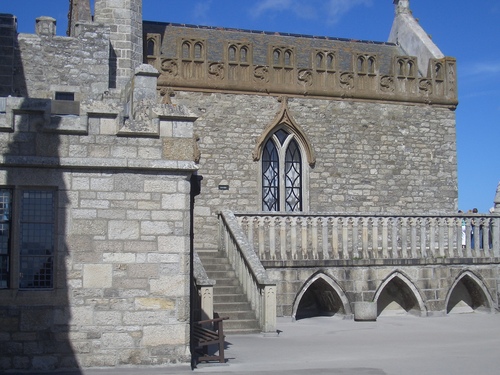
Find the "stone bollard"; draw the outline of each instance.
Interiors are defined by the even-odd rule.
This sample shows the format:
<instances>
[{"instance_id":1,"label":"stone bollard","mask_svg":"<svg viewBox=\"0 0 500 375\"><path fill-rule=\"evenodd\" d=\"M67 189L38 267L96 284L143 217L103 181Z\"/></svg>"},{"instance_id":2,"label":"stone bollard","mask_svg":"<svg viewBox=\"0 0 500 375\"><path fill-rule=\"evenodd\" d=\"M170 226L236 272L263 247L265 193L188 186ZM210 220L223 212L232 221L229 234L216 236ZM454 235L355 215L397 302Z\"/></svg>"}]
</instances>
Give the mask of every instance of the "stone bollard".
<instances>
[{"instance_id":1,"label":"stone bollard","mask_svg":"<svg viewBox=\"0 0 500 375\"><path fill-rule=\"evenodd\" d=\"M377 317L377 306L376 302L354 302L354 321L376 321Z\"/></svg>"}]
</instances>

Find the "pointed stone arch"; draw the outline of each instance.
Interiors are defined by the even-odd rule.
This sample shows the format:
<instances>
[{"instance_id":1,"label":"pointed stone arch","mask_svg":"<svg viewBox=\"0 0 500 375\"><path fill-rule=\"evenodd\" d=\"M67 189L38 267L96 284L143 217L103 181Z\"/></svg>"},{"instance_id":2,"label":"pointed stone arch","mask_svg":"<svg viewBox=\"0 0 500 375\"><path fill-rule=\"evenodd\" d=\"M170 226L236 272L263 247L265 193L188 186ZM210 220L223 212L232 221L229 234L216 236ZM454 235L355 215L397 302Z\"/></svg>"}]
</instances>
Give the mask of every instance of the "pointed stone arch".
<instances>
[{"instance_id":1,"label":"pointed stone arch","mask_svg":"<svg viewBox=\"0 0 500 375\"><path fill-rule=\"evenodd\" d=\"M455 280L448 292L445 303L447 314L452 313L459 313L481 311L494 312L494 302L484 282L470 270L464 270Z\"/></svg>"},{"instance_id":2,"label":"pointed stone arch","mask_svg":"<svg viewBox=\"0 0 500 375\"><path fill-rule=\"evenodd\" d=\"M300 126L295 121L288 107L288 101L286 97L282 97L278 99L281 103L281 107L280 110L274 119L266 128L257 140L257 143L252 154L254 162L260 160L265 142L277 129L281 127L294 134L302 149L309 165L313 167L316 161L312 145L308 138Z\"/></svg>"},{"instance_id":3,"label":"pointed stone arch","mask_svg":"<svg viewBox=\"0 0 500 375\"><path fill-rule=\"evenodd\" d=\"M374 300L377 304L377 316L382 314L391 312L395 314L410 314L420 316L426 316L427 312L427 308L419 291L417 288L405 274L400 271L393 271L382 283L379 287L374 297Z\"/></svg>"},{"instance_id":4,"label":"pointed stone arch","mask_svg":"<svg viewBox=\"0 0 500 375\"><path fill-rule=\"evenodd\" d=\"M294 302L292 312L292 318L295 320L316 316L332 316L336 314L345 315L350 315L352 314L349 302L343 289L329 276L322 272L318 272L307 280L297 295Z\"/></svg>"}]
</instances>

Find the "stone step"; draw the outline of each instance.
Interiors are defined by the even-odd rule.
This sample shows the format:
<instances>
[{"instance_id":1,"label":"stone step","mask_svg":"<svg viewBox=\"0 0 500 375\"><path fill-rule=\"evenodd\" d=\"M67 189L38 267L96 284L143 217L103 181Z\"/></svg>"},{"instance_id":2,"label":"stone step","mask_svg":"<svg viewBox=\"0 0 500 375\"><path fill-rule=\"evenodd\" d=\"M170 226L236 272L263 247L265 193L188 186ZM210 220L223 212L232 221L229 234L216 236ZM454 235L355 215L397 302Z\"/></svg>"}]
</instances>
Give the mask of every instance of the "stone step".
<instances>
[{"instance_id":1,"label":"stone step","mask_svg":"<svg viewBox=\"0 0 500 375\"><path fill-rule=\"evenodd\" d=\"M214 301L214 311L218 312L222 317L224 315L223 314L227 312L238 311L251 311L251 307L249 303L247 302L221 302L215 303Z\"/></svg>"},{"instance_id":2,"label":"stone step","mask_svg":"<svg viewBox=\"0 0 500 375\"><path fill-rule=\"evenodd\" d=\"M217 284L214 287L214 295L218 295L237 294L243 294L243 291L240 285L233 285L225 286Z\"/></svg>"},{"instance_id":3,"label":"stone step","mask_svg":"<svg viewBox=\"0 0 500 375\"><path fill-rule=\"evenodd\" d=\"M214 310L220 317L229 317L229 320L224 321L224 331L230 333L253 333L260 332L260 328L255 313L251 308L251 306L233 269L225 255L219 252L198 252L198 254L208 277L215 280L214 291Z\"/></svg>"},{"instance_id":4,"label":"stone step","mask_svg":"<svg viewBox=\"0 0 500 375\"><path fill-rule=\"evenodd\" d=\"M239 282L236 278L232 279L226 278L228 279L216 279L216 285L217 287L224 286L241 286Z\"/></svg>"},{"instance_id":5,"label":"stone step","mask_svg":"<svg viewBox=\"0 0 500 375\"><path fill-rule=\"evenodd\" d=\"M240 293L241 294L218 294L214 292L214 296L213 298L214 304L219 303L223 303L242 302L247 302L247 299L245 295Z\"/></svg>"},{"instance_id":6,"label":"stone step","mask_svg":"<svg viewBox=\"0 0 500 375\"><path fill-rule=\"evenodd\" d=\"M258 324L257 320L253 319L247 320L233 320L229 319L224 321L224 333L251 333L260 332L260 328Z\"/></svg>"},{"instance_id":7,"label":"stone step","mask_svg":"<svg viewBox=\"0 0 500 375\"><path fill-rule=\"evenodd\" d=\"M208 265L204 265L204 268L207 273L219 271L219 272L224 271L232 271L232 269L231 265L227 264L210 264Z\"/></svg>"},{"instance_id":8,"label":"stone step","mask_svg":"<svg viewBox=\"0 0 500 375\"><path fill-rule=\"evenodd\" d=\"M222 317L229 317L230 321L245 320L254 320L256 321L255 313L251 310L246 310L248 311L227 311L223 313L222 313L218 311L216 312Z\"/></svg>"},{"instance_id":9,"label":"stone step","mask_svg":"<svg viewBox=\"0 0 500 375\"><path fill-rule=\"evenodd\" d=\"M235 271L231 270L213 271L207 271L206 269L207 276L211 279L219 280L220 279L236 279L236 276Z\"/></svg>"}]
</instances>

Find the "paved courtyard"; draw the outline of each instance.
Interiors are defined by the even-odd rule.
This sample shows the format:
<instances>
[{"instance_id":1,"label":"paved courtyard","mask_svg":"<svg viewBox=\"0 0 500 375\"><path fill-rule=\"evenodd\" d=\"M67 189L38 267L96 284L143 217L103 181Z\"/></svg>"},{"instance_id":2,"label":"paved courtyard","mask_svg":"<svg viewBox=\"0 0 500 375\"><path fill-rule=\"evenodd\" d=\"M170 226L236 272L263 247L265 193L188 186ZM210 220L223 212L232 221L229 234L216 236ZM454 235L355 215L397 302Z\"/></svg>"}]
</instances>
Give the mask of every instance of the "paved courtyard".
<instances>
[{"instance_id":1,"label":"paved courtyard","mask_svg":"<svg viewBox=\"0 0 500 375\"><path fill-rule=\"evenodd\" d=\"M201 365L192 372L188 366L155 368L120 368L101 370L82 370L70 375L101 375L136 374L140 375L179 374L230 374L241 375L250 374L277 375L281 374L294 375L304 374L311 375L336 374L347 375L452 375L498 375L500 371L500 314L472 313L468 314L455 314L444 317L421 318L410 316L397 316L379 317L377 322L357 322L334 317L314 318L291 322L289 318L279 318L277 326L281 333L276 337L264 337L260 334L250 335L231 335L227 337L226 365L213 364Z\"/></svg>"},{"instance_id":2,"label":"paved courtyard","mask_svg":"<svg viewBox=\"0 0 500 375\"><path fill-rule=\"evenodd\" d=\"M266 338L255 336L235 335L227 338L229 344L226 352L229 366L207 366L196 369L194 373L275 374L323 374L402 375L425 374L430 375L467 374L496 375L500 373L500 314L471 313L473 314L455 314L444 317L421 318L410 316L379 317L377 322L357 322L335 318L317 318L301 320L293 323L288 319L278 319L278 328L282 331L278 337Z\"/></svg>"}]
</instances>

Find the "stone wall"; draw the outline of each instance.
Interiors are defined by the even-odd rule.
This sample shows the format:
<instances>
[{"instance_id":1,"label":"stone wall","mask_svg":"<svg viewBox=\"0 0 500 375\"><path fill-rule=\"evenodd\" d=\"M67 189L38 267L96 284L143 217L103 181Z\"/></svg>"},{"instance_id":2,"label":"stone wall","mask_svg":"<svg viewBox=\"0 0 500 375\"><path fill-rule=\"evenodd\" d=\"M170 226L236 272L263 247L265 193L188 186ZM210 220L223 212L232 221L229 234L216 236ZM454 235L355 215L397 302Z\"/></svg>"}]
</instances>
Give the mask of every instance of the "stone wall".
<instances>
[{"instance_id":1,"label":"stone wall","mask_svg":"<svg viewBox=\"0 0 500 375\"><path fill-rule=\"evenodd\" d=\"M49 370L60 368L189 363L190 279L191 174L195 171L192 116L186 108L151 104L155 115L127 117L121 102L114 100L87 100L81 103L82 116L53 114L54 101L46 99L4 98L4 107L0 113L0 187L13 190L13 216L20 205L15 200L22 188L47 189L54 192L57 199L55 241L53 263L54 287L36 290L20 289L15 271L18 267L21 232L17 225L12 225L10 259L12 267L9 286L0 290L0 351L5 354L0 361L0 369ZM138 79L136 99L143 97L148 85ZM152 80L154 94L156 77L147 75L144 79Z\"/></svg>"},{"instance_id":2,"label":"stone wall","mask_svg":"<svg viewBox=\"0 0 500 375\"><path fill-rule=\"evenodd\" d=\"M317 160L314 166L308 165L304 156L305 174L309 182L305 186L309 202L304 211L315 212L373 212L398 214L421 213L455 213L457 208L457 189L455 127L455 115L452 110L437 106L294 98L289 98L288 103L289 112L311 142ZM193 108L199 118L195 123L195 132L199 137L200 160L199 173L203 176L202 191L195 208L197 249L216 248L213 235L217 227L215 212L222 207L237 211L261 211L259 163L252 158L257 139L273 121L282 106L275 97L267 96L177 92L172 102ZM220 190L219 185L229 185L229 190Z\"/></svg>"},{"instance_id":3,"label":"stone wall","mask_svg":"<svg viewBox=\"0 0 500 375\"><path fill-rule=\"evenodd\" d=\"M309 281L320 275L338 287L336 291L332 288L327 288L335 294L339 292L346 300L349 305L347 315L355 312L357 303L364 302L376 302L381 292L394 275L408 284L403 288L399 287L391 290L394 299L407 288L406 293L415 296L422 302L422 312L419 306L414 306L414 314L420 316L444 316L447 312L447 304L451 293L463 276L468 275L476 283L468 292L472 294L485 294L484 309L491 312L498 307L499 289L498 279L500 270L498 265L490 265L487 260L482 264L451 264L417 265L413 266L400 264L384 264L368 266L354 262L351 266L325 267L282 268L266 268L268 277L277 283L277 316L295 316L300 299L305 291L304 287L310 286Z\"/></svg>"},{"instance_id":4,"label":"stone wall","mask_svg":"<svg viewBox=\"0 0 500 375\"><path fill-rule=\"evenodd\" d=\"M109 43L110 33L109 28L101 25L83 23L77 26L78 37L62 37L51 34L19 34L17 41L20 59L15 61L15 96L22 96L54 99L55 91L75 93L75 100L80 101L87 97L99 98L108 90L109 72ZM55 20L43 18L40 22L55 24Z\"/></svg>"}]
</instances>

